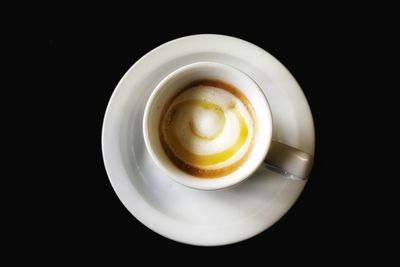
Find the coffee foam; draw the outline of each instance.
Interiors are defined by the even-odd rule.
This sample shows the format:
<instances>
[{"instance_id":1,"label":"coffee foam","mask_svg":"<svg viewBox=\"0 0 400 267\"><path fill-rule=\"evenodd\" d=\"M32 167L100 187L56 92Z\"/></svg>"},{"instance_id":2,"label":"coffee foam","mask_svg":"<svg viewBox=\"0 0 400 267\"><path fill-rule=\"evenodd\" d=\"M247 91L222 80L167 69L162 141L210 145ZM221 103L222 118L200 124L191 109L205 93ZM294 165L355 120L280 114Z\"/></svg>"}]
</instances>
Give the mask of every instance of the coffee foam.
<instances>
[{"instance_id":1,"label":"coffee foam","mask_svg":"<svg viewBox=\"0 0 400 267\"><path fill-rule=\"evenodd\" d=\"M199 84L184 90L175 97L167 106L164 113L161 124L162 138L162 143L167 146L167 150L184 163L196 168L206 170L215 170L228 168L245 157L252 145L255 133L255 126L251 107L248 102L244 103L242 94L241 99L231 91L220 88L211 82ZM214 155L211 159L210 155Z\"/></svg>"}]
</instances>

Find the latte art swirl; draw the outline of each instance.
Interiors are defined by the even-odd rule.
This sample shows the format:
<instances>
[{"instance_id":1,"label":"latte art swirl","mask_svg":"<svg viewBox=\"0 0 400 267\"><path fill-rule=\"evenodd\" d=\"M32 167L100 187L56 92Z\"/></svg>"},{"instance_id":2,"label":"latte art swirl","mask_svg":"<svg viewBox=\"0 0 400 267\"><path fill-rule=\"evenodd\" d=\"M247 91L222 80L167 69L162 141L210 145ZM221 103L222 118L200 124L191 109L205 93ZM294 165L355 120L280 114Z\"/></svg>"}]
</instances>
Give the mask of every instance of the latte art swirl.
<instances>
[{"instance_id":1,"label":"latte art swirl","mask_svg":"<svg viewBox=\"0 0 400 267\"><path fill-rule=\"evenodd\" d=\"M168 156L176 166L188 173L199 177L208 178L223 176L239 168L247 158L252 146L256 128L252 108L247 99L235 87L219 81L200 81L185 88L169 101L164 108L160 123L160 138L164 149Z\"/></svg>"}]
</instances>

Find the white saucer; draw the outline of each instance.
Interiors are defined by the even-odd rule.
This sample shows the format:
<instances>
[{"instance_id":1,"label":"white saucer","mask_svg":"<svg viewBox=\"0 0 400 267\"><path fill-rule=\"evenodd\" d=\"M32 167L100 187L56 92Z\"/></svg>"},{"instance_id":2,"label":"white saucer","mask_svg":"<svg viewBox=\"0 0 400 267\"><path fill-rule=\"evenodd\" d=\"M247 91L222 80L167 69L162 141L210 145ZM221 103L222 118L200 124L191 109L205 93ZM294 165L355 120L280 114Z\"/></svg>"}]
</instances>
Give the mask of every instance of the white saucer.
<instances>
[{"instance_id":1,"label":"white saucer","mask_svg":"<svg viewBox=\"0 0 400 267\"><path fill-rule=\"evenodd\" d=\"M152 161L145 148L142 131L142 120L145 104L152 91L160 80L174 70L184 65L200 61L213 61L231 65L245 72L255 80L263 90L271 106L274 120L274 128L273 139L298 148L313 155L315 138L312 116L307 102L297 82L281 63L268 53L255 45L236 38L220 35L207 35L190 36L171 41L149 52L130 68L118 84L109 102L103 123L102 142L103 158L110 181L118 196L128 210L140 221L149 228L163 236L180 242L197 245L221 245L237 242L251 237L268 228L283 216L294 203L304 188L306 182L289 179L264 167L260 167L254 175L238 186L224 190L212 191L201 191L185 187L173 181L162 173Z\"/></svg>"}]
</instances>

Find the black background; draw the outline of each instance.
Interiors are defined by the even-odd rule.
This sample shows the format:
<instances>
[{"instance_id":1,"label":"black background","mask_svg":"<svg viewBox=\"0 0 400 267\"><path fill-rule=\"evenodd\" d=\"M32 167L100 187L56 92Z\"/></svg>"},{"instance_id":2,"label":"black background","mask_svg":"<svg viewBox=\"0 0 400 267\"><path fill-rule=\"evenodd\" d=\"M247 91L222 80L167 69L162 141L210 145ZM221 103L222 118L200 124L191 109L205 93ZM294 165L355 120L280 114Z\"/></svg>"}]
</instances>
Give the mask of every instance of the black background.
<instances>
[{"instance_id":1,"label":"black background","mask_svg":"<svg viewBox=\"0 0 400 267\"><path fill-rule=\"evenodd\" d=\"M318 13L311 16L287 18L283 21L265 19L265 15L244 23L220 22L215 15L199 22L186 25L162 23L143 27L139 19L131 21L132 28L123 31L119 28L97 27L89 22L76 34L73 29L63 29L62 35L55 30L44 43L48 60L49 87L45 94L51 94L51 100L46 105L55 110L60 119L51 122L51 130L46 139L51 145L46 159L55 167L46 183L52 188L40 199L45 206L52 201L55 207L43 211L41 218L50 218L37 224L43 236L57 253L64 255L63 249L66 243L73 242L66 255L99 255L113 251L123 259L147 251L165 251L171 254L171 261L177 253L202 253L206 256L219 256L222 261L227 257L239 260L278 260L282 263L299 260L306 261L338 263L350 258L356 261L365 253L361 248L369 249L377 233L369 227L375 218L364 215L372 210L377 212L375 203L365 198L365 192L355 181L367 176L352 169L355 150L364 152L359 130L364 122L366 112L355 101L355 96L361 94L368 96L369 92L359 83L367 72L357 71L367 62L364 57L367 48L362 44L370 38L371 23L355 19L352 12L342 11L338 13ZM298 201L283 218L266 231L246 241L222 247L207 248L191 246L172 241L153 232L136 220L124 207L112 189L103 165L100 140L103 116L109 99L119 80L134 62L154 48L175 38L200 33L214 33L234 36L256 44L273 55L285 65L298 81L308 100L313 114L316 131L316 154L315 165L309 181ZM261 246L263 253L254 252ZM316 254L323 262L311 256Z\"/></svg>"}]
</instances>

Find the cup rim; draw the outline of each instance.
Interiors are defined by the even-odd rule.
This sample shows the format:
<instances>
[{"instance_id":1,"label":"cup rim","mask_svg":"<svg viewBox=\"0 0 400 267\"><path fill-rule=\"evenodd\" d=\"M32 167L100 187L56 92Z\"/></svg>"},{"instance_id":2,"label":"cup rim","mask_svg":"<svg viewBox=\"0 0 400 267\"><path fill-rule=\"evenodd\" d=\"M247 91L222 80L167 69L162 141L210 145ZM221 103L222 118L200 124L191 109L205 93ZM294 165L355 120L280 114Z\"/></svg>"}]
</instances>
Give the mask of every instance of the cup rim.
<instances>
[{"instance_id":1,"label":"cup rim","mask_svg":"<svg viewBox=\"0 0 400 267\"><path fill-rule=\"evenodd\" d=\"M247 74L236 68L227 64L208 61L201 61L182 66L173 71L163 78L156 86L146 103L143 118L143 135L146 147L153 161L157 166L161 170L171 179L181 184L191 188L205 190L214 190L226 188L236 185L244 181L252 175L262 163L266 156L272 139L272 113L268 102L262 90L256 82L249 76ZM173 173L165 165L155 152L152 144L149 139L149 115L151 108L155 103L154 102L157 97L161 92L161 89L170 81L182 73L195 68L199 68L202 67L214 67L228 69L232 71L246 79L253 84L253 85L262 96L259 101L263 102L264 110L268 118L266 122L265 122L267 130L267 136L264 137L268 139L264 149L257 158L257 163L242 177L234 179L226 179L227 182L215 183L216 180L220 181L228 176L212 178L201 178L187 174L179 169L181 173L179 176ZM190 180L182 177L190 176ZM194 183L195 180L203 182ZM241 167L247 164L247 160L246 162ZM231 173L235 173L238 170L236 170Z\"/></svg>"}]
</instances>

